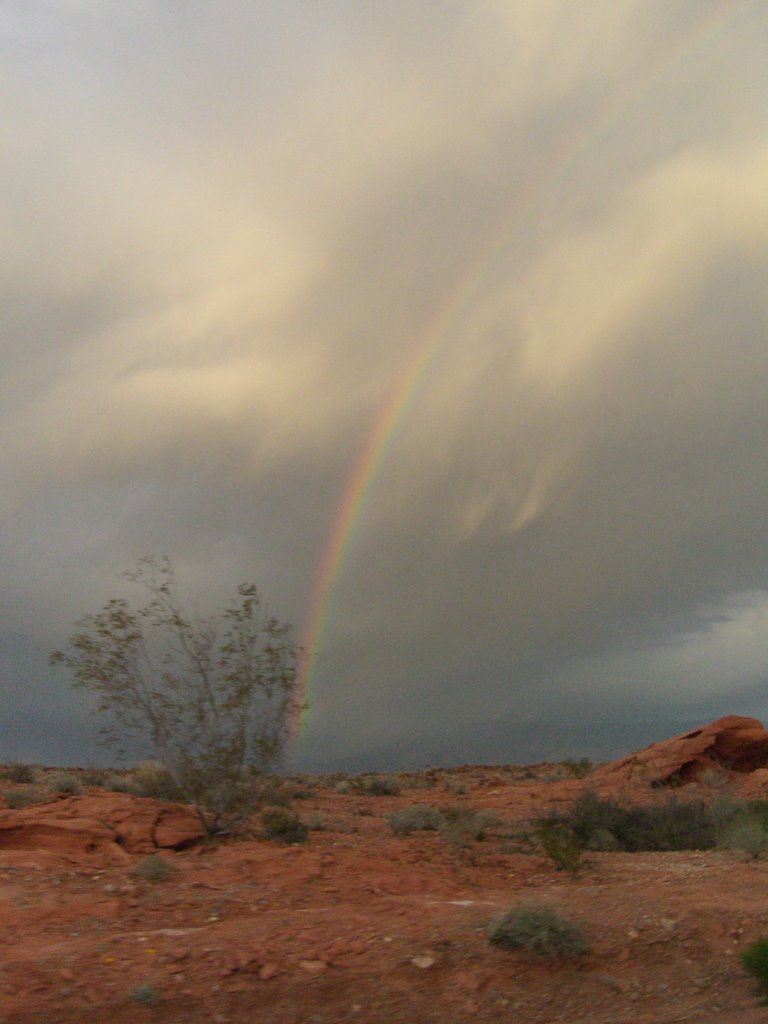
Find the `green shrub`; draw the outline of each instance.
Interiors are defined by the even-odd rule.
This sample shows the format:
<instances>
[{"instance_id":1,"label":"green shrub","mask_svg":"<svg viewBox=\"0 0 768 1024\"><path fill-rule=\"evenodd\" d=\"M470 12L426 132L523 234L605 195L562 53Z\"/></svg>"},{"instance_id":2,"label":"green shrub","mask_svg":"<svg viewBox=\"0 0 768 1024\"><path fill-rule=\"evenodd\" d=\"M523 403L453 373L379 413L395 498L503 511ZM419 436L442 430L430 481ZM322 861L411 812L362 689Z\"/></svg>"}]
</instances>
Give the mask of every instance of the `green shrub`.
<instances>
[{"instance_id":1,"label":"green shrub","mask_svg":"<svg viewBox=\"0 0 768 1024\"><path fill-rule=\"evenodd\" d=\"M744 968L756 979L765 998L764 1002L768 1003L768 937L762 936L740 953L740 960Z\"/></svg>"},{"instance_id":2,"label":"green shrub","mask_svg":"<svg viewBox=\"0 0 768 1024\"><path fill-rule=\"evenodd\" d=\"M310 811L305 816L304 823L309 831L322 831L327 829L328 824L326 819L322 812L316 811Z\"/></svg>"},{"instance_id":3,"label":"green shrub","mask_svg":"<svg viewBox=\"0 0 768 1024\"><path fill-rule=\"evenodd\" d=\"M697 777L696 781L702 785L712 790L721 791L727 788L729 784L728 775L722 767L715 765L703 769Z\"/></svg>"},{"instance_id":4,"label":"green shrub","mask_svg":"<svg viewBox=\"0 0 768 1024\"><path fill-rule=\"evenodd\" d=\"M604 828L598 828L591 834L588 844L587 849L594 852L613 852L619 850L619 845L613 833Z\"/></svg>"},{"instance_id":5,"label":"green shrub","mask_svg":"<svg viewBox=\"0 0 768 1024\"><path fill-rule=\"evenodd\" d=\"M719 838L719 844L722 848L742 850L754 859L758 859L768 848L768 833L759 819L751 816L735 819L724 831Z\"/></svg>"},{"instance_id":6,"label":"green shrub","mask_svg":"<svg viewBox=\"0 0 768 1024\"><path fill-rule=\"evenodd\" d=\"M589 758L584 757L578 760L574 758L567 758L562 761L562 766L568 774L574 778L581 779L587 776L592 769L592 764Z\"/></svg>"},{"instance_id":7,"label":"green shrub","mask_svg":"<svg viewBox=\"0 0 768 1024\"><path fill-rule=\"evenodd\" d=\"M158 762L152 760L143 762L134 769L129 778L127 792L136 796L176 802L185 802L184 795L166 768Z\"/></svg>"},{"instance_id":8,"label":"green shrub","mask_svg":"<svg viewBox=\"0 0 768 1024\"><path fill-rule=\"evenodd\" d=\"M417 803L408 806L388 816L388 822L394 833L398 835L408 835L416 831L436 831L441 828L445 820L442 813L437 808Z\"/></svg>"},{"instance_id":9,"label":"green shrub","mask_svg":"<svg viewBox=\"0 0 768 1024\"><path fill-rule=\"evenodd\" d=\"M80 795L82 792L82 787L78 778L73 773L63 772L57 772L48 776L45 781L49 789L58 793L72 795Z\"/></svg>"},{"instance_id":10,"label":"green shrub","mask_svg":"<svg viewBox=\"0 0 768 1024\"><path fill-rule=\"evenodd\" d=\"M133 874L146 881L155 883L167 880L174 874L175 870L174 866L169 862L158 855L154 854L144 858L135 865L133 869Z\"/></svg>"},{"instance_id":11,"label":"green shrub","mask_svg":"<svg viewBox=\"0 0 768 1024\"><path fill-rule=\"evenodd\" d=\"M147 1005L156 1005L159 1000L159 993L153 984L143 984L134 987L130 993L130 998L135 1002Z\"/></svg>"},{"instance_id":12,"label":"green shrub","mask_svg":"<svg viewBox=\"0 0 768 1024\"><path fill-rule=\"evenodd\" d=\"M461 834L468 839L482 841L490 829L499 825L501 821L495 812L482 809L478 810L470 807L453 806L442 810L443 820L442 827L443 831L451 830Z\"/></svg>"},{"instance_id":13,"label":"green shrub","mask_svg":"<svg viewBox=\"0 0 768 1024\"><path fill-rule=\"evenodd\" d=\"M760 822L764 828L768 829L768 800L760 799L747 800L747 810L750 816Z\"/></svg>"},{"instance_id":14,"label":"green shrub","mask_svg":"<svg viewBox=\"0 0 768 1024\"><path fill-rule=\"evenodd\" d=\"M709 815L716 833L720 834L737 820L746 817L749 812L748 802L725 792L716 796L709 804Z\"/></svg>"},{"instance_id":15,"label":"green shrub","mask_svg":"<svg viewBox=\"0 0 768 1024\"><path fill-rule=\"evenodd\" d=\"M581 956L589 950L589 944L581 928L562 915L554 906L544 903L531 902L520 904L491 922L487 930L487 937L491 943L505 949L521 949L534 959L545 960L563 959Z\"/></svg>"},{"instance_id":16,"label":"green shrub","mask_svg":"<svg viewBox=\"0 0 768 1024\"><path fill-rule=\"evenodd\" d=\"M538 832L538 838L542 849L554 864L557 870L565 870L573 877L577 877L581 866L581 848L573 832L564 826L554 824L542 826Z\"/></svg>"},{"instance_id":17,"label":"green shrub","mask_svg":"<svg viewBox=\"0 0 768 1024\"><path fill-rule=\"evenodd\" d=\"M347 794L351 792L353 788L352 784L347 780L341 780L336 782L333 788L337 793L342 794Z\"/></svg>"},{"instance_id":18,"label":"green shrub","mask_svg":"<svg viewBox=\"0 0 768 1024\"><path fill-rule=\"evenodd\" d=\"M308 830L296 813L286 808L278 806L268 806L260 813L260 822L262 831L266 838L278 840L285 843L297 843L306 841Z\"/></svg>"},{"instance_id":19,"label":"green shrub","mask_svg":"<svg viewBox=\"0 0 768 1024\"><path fill-rule=\"evenodd\" d=\"M462 780L458 779L449 778L444 781L443 788L447 792L453 795L464 795L468 793L468 787Z\"/></svg>"},{"instance_id":20,"label":"green shrub","mask_svg":"<svg viewBox=\"0 0 768 1024\"><path fill-rule=\"evenodd\" d=\"M24 807L42 802L43 798L32 792L25 790L9 790L2 793L7 809L20 809Z\"/></svg>"},{"instance_id":21,"label":"green shrub","mask_svg":"<svg viewBox=\"0 0 768 1024\"><path fill-rule=\"evenodd\" d=\"M107 772L103 769L93 768L86 768L80 774L80 780L83 786L98 787L104 787L107 783L109 777Z\"/></svg>"},{"instance_id":22,"label":"green shrub","mask_svg":"<svg viewBox=\"0 0 768 1024\"><path fill-rule=\"evenodd\" d=\"M374 775L362 778L362 790L366 795L379 796L396 796L400 794L401 788L398 782L394 779L388 776L382 775Z\"/></svg>"},{"instance_id":23,"label":"green shrub","mask_svg":"<svg viewBox=\"0 0 768 1024\"><path fill-rule=\"evenodd\" d=\"M279 780L270 777L254 781L254 789L258 804L262 807L270 806L289 807L292 799L292 795L288 787L282 784Z\"/></svg>"},{"instance_id":24,"label":"green shrub","mask_svg":"<svg viewBox=\"0 0 768 1024\"><path fill-rule=\"evenodd\" d=\"M618 849L630 852L649 851L698 850L711 849L715 844L717 831L706 804L699 800L687 801L671 798L661 804L624 806L612 800L599 797L595 792L587 791L579 796L568 811L547 816L538 822L539 829L559 826L570 831L579 847L583 849L589 848L596 833L609 832L615 839Z\"/></svg>"},{"instance_id":25,"label":"green shrub","mask_svg":"<svg viewBox=\"0 0 768 1024\"><path fill-rule=\"evenodd\" d=\"M35 782L37 773L33 765L23 763L14 763L6 767L3 772L3 776L9 781L16 784L30 784Z\"/></svg>"}]
</instances>

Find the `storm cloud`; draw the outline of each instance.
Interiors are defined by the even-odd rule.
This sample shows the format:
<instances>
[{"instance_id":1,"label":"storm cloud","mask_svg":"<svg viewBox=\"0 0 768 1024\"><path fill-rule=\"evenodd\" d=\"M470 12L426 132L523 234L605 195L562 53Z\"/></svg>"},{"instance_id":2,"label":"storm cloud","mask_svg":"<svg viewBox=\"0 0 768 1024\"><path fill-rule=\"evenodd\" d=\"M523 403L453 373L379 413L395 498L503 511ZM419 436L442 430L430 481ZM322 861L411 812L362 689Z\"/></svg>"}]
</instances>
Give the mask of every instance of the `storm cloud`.
<instances>
[{"instance_id":1,"label":"storm cloud","mask_svg":"<svg viewBox=\"0 0 768 1024\"><path fill-rule=\"evenodd\" d=\"M328 621L315 661L306 727L291 751L294 763L322 769L612 754L722 713L768 714L768 548L765 537L768 484L768 293L764 260L768 245L768 11L758 3L727 0L482 0L476 3L347 0L118 5L102 0L6 0L0 7L2 154L2 383L0 473L2 635L0 757L68 761L98 758L87 706L45 662L79 616L127 589L115 576L145 554L169 555L190 598L213 611L240 580L256 580L276 613L305 636L319 575L352 476L385 410L396 402L400 413L376 459L327 602ZM409 379L411 360L428 351L422 372Z\"/></svg>"}]
</instances>

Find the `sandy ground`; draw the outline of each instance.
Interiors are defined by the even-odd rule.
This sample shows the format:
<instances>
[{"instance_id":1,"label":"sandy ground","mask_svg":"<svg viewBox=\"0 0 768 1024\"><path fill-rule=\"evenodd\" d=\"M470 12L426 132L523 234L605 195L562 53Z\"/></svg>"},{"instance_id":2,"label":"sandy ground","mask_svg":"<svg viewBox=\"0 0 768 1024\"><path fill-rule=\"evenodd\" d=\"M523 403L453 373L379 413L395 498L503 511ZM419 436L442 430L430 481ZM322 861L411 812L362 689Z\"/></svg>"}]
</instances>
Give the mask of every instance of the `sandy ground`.
<instances>
[{"instance_id":1,"label":"sandy ground","mask_svg":"<svg viewBox=\"0 0 768 1024\"><path fill-rule=\"evenodd\" d=\"M768 1019L753 982L740 965L737 953L768 928L768 863L727 851L671 853L591 853L578 879L558 871L542 853L522 851L514 836L526 819L569 802L593 780L554 779L552 765L532 769L464 768L438 773L431 788L420 788L426 777L410 776L398 797L340 793L316 779L294 805L304 818L321 816L326 826L295 847L249 838L162 854L176 867L172 878L156 883L140 880L132 870L143 855L53 840L44 833L4 848L0 829L0 1023L5 1024L165 1022L359 1024L501 1022L520 1024L672 1024L678 1022L757 1024ZM548 900L584 927L592 952L577 961L543 965L491 945L484 932L492 916L528 899ZM502 821L486 838L456 853L438 833L394 836L386 815L414 802L493 809ZM85 799L103 801L103 820L109 820L111 794L91 789ZM735 779L731 787L762 796L748 776ZM678 795L712 797L712 791L692 783ZM659 799L641 784L623 798Z\"/></svg>"}]
</instances>

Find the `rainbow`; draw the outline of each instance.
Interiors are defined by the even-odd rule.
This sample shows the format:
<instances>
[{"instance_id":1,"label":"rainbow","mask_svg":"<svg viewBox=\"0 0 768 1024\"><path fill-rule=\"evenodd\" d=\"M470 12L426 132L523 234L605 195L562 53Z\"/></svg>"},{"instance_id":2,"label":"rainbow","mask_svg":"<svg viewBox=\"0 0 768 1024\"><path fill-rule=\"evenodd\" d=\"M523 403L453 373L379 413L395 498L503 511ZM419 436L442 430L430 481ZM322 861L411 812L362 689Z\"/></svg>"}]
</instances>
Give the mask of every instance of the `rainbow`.
<instances>
[{"instance_id":1,"label":"rainbow","mask_svg":"<svg viewBox=\"0 0 768 1024\"><path fill-rule=\"evenodd\" d=\"M723 0L701 16L699 20L672 40L653 66L618 92L583 130L562 142L548 172L523 188L505 217L499 218L500 226L480 248L479 252L459 276L443 303L432 313L405 366L377 416L345 484L314 579L302 646L303 654L299 670L299 691L302 707L291 731L296 737L304 725L319 653L322 649L332 615L334 599L347 556L389 449L429 367L454 333L480 287L507 248L516 229L539 201L597 141L618 123L620 116L681 58L707 43L717 30L758 0Z\"/></svg>"}]
</instances>

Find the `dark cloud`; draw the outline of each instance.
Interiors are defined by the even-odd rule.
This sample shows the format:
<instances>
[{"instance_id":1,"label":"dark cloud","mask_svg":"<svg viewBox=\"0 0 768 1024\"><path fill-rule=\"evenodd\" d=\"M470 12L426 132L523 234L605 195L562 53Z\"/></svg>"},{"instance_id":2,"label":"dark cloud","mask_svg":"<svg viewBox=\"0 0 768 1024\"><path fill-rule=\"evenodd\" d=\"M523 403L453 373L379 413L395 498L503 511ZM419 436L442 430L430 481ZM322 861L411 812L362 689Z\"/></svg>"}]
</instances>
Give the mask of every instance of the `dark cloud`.
<instances>
[{"instance_id":1,"label":"dark cloud","mask_svg":"<svg viewBox=\"0 0 768 1024\"><path fill-rule=\"evenodd\" d=\"M381 451L336 581L310 696L313 706L294 755L305 764L419 763L612 753L718 712L761 710L768 651L768 560L763 539L767 457L764 255L768 235L765 13L755 5L592 0L589 12L564 0L509 5L328 3L186 5L184 15L150 0L116 12L95 0L3 5L3 118L12 139L3 157L3 382L1 471L4 743L12 757L78 759L91 729L81 700L44 663L77 618L125 588L115 576L146 552L170 555L189 594L214 607L240 579L256 578L279 614L305 627L318 572L348 481L387 402L397 395L400 415ZM437 330L440 341L417 380L405 369Z\"/></svg>"}]
</instances>

